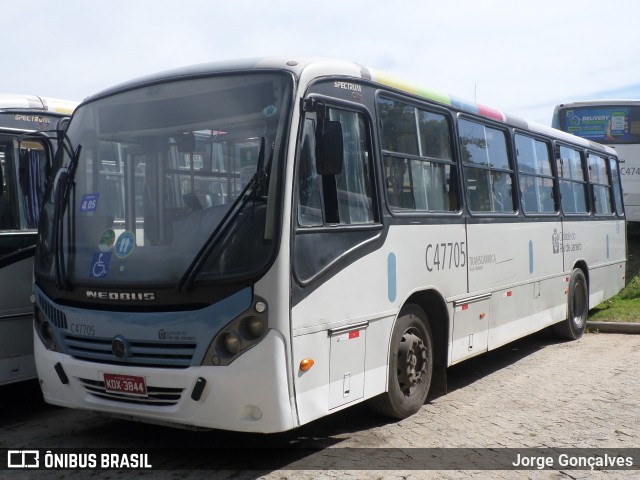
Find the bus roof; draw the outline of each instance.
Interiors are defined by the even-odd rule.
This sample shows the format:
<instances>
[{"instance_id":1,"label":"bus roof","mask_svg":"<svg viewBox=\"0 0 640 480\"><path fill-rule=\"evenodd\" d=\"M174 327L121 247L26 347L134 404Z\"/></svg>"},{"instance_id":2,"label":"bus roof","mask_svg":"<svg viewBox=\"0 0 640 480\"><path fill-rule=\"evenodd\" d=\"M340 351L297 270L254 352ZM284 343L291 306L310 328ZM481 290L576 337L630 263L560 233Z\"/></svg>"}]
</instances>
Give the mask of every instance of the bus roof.
<instances>
[{"instance_id":1,"label":"bus roof","mask_svg":"<svg viewBox=\"0 0 640 480\"><path fill-rule=\"evenodd\" d=\"M43 112L47 112L64 115L71 115L79 103L77 102L33 95L12 94L0 93L0 111L9 110L38 110Z\"/></svg>"},{"instance_id":2,"label":"bus roof","mask_svg":"<svg viewBox=\"0 0 640 480\"><path fill-rule=\"evenodd\" d=\"M635 106L640 105L640 99L598 99L596 100L586 100L570 102L567 102L557 105L556 109L561 108L591 107L594 106Z\"/></svg>"},{"instance_id":3,"label":"bus roof","mask_svg":"<svg viewBox=\"0 0 640 480\"><path fill-rule=\"evenodd\" d=\"M611 148L544 125L529 121L514 115L506 114L494 108L461 99L457 97L435 91L412 84L387 73L370 68L350 61L326 58L304 57L266 57L205 63L182 67L149 75L120 84L89 97L84 102L89 102L115 93L172 80L195 78L218 73L230 73L245 70L288 70L298 78L309 80L322 77L340 76L373 82L406 93L433 101L466 112L477 115L518 128L525 129L604 152L615 156L615 150Z\"/></svg>"}]
</instances>

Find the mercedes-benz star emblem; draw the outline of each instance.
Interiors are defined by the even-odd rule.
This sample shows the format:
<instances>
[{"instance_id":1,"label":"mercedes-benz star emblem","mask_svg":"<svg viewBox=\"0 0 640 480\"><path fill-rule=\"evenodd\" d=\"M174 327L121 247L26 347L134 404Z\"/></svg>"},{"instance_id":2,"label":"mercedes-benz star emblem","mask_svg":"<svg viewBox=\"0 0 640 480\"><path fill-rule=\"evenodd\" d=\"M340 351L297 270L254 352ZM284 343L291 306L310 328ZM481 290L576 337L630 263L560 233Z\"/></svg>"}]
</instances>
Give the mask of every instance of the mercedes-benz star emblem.
<instances>
[{"instance_id":1,"label":"mercedes-benz star emblem","mask_svg":"<svg viewBox=\"0 0 640 480\"><path fill-rule=\"evenodd\" d=\"M119 359L123 359L127 357L129 353L128 350L128 345L126 341L123 337L118 336L113 339L111 346L112 353Z\"/></svg>"}]
</instances>

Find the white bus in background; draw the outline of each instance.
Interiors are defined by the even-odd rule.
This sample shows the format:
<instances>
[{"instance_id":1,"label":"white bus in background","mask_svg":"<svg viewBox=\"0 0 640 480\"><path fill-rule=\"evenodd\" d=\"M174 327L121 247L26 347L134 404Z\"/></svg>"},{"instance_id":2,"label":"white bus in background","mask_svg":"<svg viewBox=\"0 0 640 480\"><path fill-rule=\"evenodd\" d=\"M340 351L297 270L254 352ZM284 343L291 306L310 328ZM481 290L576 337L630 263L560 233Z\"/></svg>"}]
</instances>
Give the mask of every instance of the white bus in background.
<instances>
[{"instance_id":1,"label":"white bus in background","mask_svg":"<svg viewBox=\"0 0 640 480\"><path fill-rule=\"evenodd\" d=\"M640 100L590 100L585 101L560 104L555 109L552 123L553 127L589 140L610 146L616 149L617 155L620 161L620 173L622 181L623 197L627 221L631 223L630 227L639 231L640 223Z\"/></svg>"},{"instance_id":2,"label":"white bus in background","mask_svg":"<svg viewBox=\"0 0 640 480\"><path fill-rule=\"evenodd\" d=\"M66 133L68 145L44 203L35 262L35 346L37 370L45 400L53 404L96 411L148 422L255 432L275 432L291 429L365 400L388 417L403 418L420 410L430 389L445 391L447 367L552 325L563 338L578 339L585 331L588 309L618 292L625 285L625 225L615 150L566 133L399 82L379 72L351 62L297 58L274 58L187 67L130 82L88 98L76 109Z\"/></svg>"},{"instance_id":3,"label":"white bus in background","mask_svg":"<svg viewBox=\"0 0 640 480\"><path fill-rule=\"evenodd\" d=\"M53 156L56 149L58 136L55 129L60 128L62 119L70 116L77 103L43 97L12 94L0 94L0 385L36 377L33 355L33 306L31 301L33 261L41 203L47 181L47 176L53 167Z\"/></svg>"}]
</instances>

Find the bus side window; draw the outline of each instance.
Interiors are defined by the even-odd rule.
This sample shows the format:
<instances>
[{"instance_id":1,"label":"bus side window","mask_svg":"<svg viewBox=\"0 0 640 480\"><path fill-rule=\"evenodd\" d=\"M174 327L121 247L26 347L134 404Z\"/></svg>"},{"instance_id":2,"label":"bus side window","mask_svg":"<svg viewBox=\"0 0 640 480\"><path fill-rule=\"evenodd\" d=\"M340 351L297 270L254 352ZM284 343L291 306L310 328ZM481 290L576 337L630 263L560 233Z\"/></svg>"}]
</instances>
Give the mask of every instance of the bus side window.
<instances>
[{"instance_id":1,"label":"bus side window","mask_svg":"<svg viewBox=\"0 0 640 480\"><path fill-rule=\"evenodd\" d=\"M515 134L516 151L520 184L522 208L525 213L554 213L556 209L553 193L553 177L549 143L520 134Z\"/></svg>"},{"instance_id":2,"label":"bus side window","mask_svg":"<svg viewBox=\"0 0 640 480\"><path fill-rule=\"evenodd\" d=\"M41 206L46 184L48 164L46 151L44 147L41 143L33 141L21 142L19 158L19 183L21 192L20 196L24 214L24 223L23 228L30 229L35 229L38 225Z\"/></svg>"},{"instance_id":3,"label":"bus side window","mask_svg":"<svg viewBox=\"0 0 640 480\"><path fill-rule=\"evenodd\" d=\"M609 161L610 165L611 179L613 189L615 205L618 216L623 216L624 212L620 182L618 163L614 158L610 158Z\"/></svg>"},{"instance_id":4,"label":"bus side window","mask_svg":"<svg viewBox=\"0 0 640 480\"><path fill-rule=\"evenodd\" d=\"M323 226L321 190L321 178L318 174L316 168L315 143L315 122L311 119L307 118L305 121L302 142L302 146L300 151L298 171L298 222L300 226L308 227L313 226Z\"/></svg>"},{"instance_id":5,"label":"bus side window","mask_svg":"<svg viewBox=\"0 0 640 480\"><path fill-rule=\"evenodd\" d=\"M584 214L588 213L587 192L586 175L582 163L582 154L577 150L560 145L558 151L557 165L560 185L561 201L563 212L568 213L580 213Z\"/></svg>"},{"instance_id":6,"label":"bus side window","mask_svg":"<svg viewBox=\"0 0 640 480\"><path fill-rule=\"evenodd\" d=\"M366 123L362 115L357 113L343 110L330 109L330 120L341 122L344 139L344 162L342 172L335 177L339 224L370 224L375 221L373 203L373 168ZM323 182L333 182L330 176L325 176Z\"/></svg>"},{"instance_id":7,"label":"bus side window","mask_svg":"<svg viewBox=\"0 0 640 480\"><path fill-rule=\"evenodd\" d=\"M373 169L369 138L365 121L362 115L356 112L334 109L329 109L329 120L340 122L342 128L344 161L342 171L334 175L319 175L316 166L316 156L315 121L309 118L305 119L304 131L299 155L298 176L298 224L303 227L330 225L372 224L376 221L373 199Z\"/></svg>"},{"instance_id":8,"label":"bus side window","mask_svg":"<svg viewBox=\"0 0 640 480\"><path fill-rule=\"evenodd\" d=\"M420 109L408 104L391 99L379 98L377 102L380 117L383 154L386 178L387 201L391 210L396 212L405 211L450 212L459 210L456 168L452 155L450 124L445 115Z\"/></svg>"},{"instance_id":9,"label":"bus side window","mask_svg":"<svg viewBox=\"0 0 640 480\"><path fill-rule=\"evenodd\" d=\"M485 125L467 120L462 118L459 122L459 132L465 176L465 188L468 193L469 209L473 212L485 213L494 212L511 213L515 211L513 189L513 173L507 147L505 132Z\"/></svg>"},{"instance_id":10,"label":"bus side window","mask_svg":"<svg viewBox=\"0 0 640 480\"><path fill-rule=\"evenodd\" d=\"M612 214L613 212L611 201L611 186L607 169L607 162L606 158L590 153L586 156L588 160L590 181L592 186L594 213L599 214Z\"/></svg>"}]
</instances>

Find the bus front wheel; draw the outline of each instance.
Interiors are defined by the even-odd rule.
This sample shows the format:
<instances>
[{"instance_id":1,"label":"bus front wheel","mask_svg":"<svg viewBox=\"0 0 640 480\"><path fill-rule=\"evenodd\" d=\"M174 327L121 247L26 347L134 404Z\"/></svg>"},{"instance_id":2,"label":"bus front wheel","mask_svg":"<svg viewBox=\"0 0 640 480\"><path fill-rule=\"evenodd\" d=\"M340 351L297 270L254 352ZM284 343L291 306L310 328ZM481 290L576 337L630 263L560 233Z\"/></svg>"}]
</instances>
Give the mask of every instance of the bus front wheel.
<instances>
[{"instance_id":1,"label":"bus front wheel","mask_svg":"<svg viewBox=\"0 0 640 480\"><path fill-rule=\"evenodd\" d=\"M575 268L571 274L568 291L568 298L567 319L555 325L554 330L557 336L564 339L573 340L579 339L585 333L589 308L589 302L588 287L585 275L581 269Z\"/></svg>"},{"instance_id":2,"label":"bus front wheel","mask_svg":"<svg viewBox=\"0 0 640 480\"><path fill-rule=\"evenodd\" d=\"M387 392L371 400L371 405L374 410L386 416L400 419L405 418L417 412L425 402L430 386L433 368L433 339L431 331L426 315L422 309L416 305L410 304L403 308L394 328L391 341L389 364L388 388Z\"/></svg>"}]
</instances>

